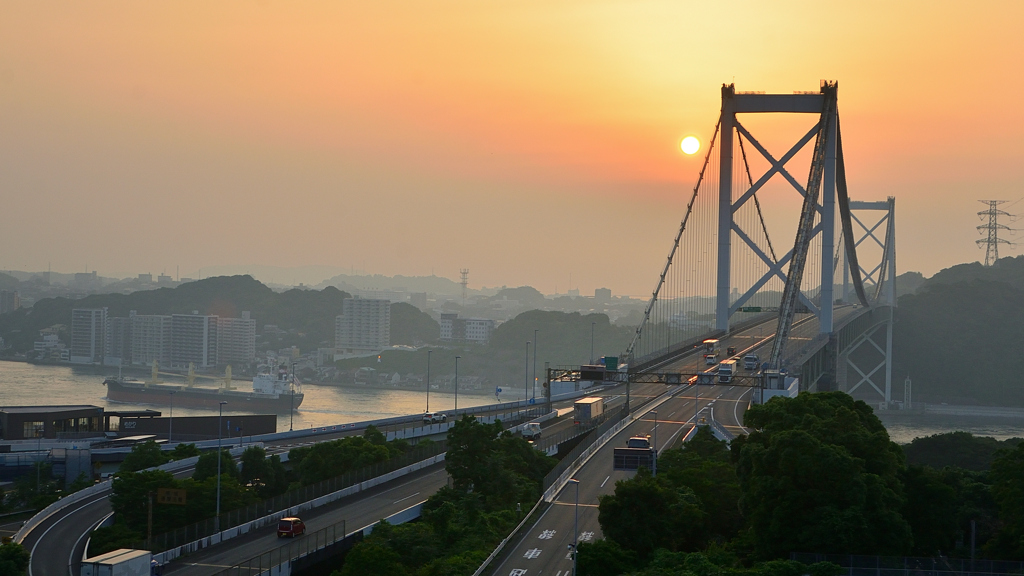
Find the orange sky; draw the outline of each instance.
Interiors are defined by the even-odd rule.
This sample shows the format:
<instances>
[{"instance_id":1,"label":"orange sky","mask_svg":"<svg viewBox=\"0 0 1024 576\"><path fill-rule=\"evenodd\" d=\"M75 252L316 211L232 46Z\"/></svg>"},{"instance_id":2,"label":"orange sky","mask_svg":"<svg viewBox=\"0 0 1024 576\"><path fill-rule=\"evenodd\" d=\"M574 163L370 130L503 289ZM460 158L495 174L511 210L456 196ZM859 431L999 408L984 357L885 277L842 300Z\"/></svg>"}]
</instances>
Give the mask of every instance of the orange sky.
<instances>
[{"instance_id":1,"label":"orange sky","mask_svg":"<svg viewBox=\"0 0 1024 576\"><path fill-rule=\"evenodd\" d=\"M584 294L605 285L617 293L646 294L653 286L701 162L678 153L678 140L690 133L707 140L718 114L720 84L735 81L738 90L816 90L821 78L838 79L851 194L859 200L897 196L899 268L927 273L983 255L975 246L978 200L1024 197L1024 113L1021 109L1024 2L812 2L471 1L267 2L34 2L0 4L0 198L5 216L0 232L0 269L94 270L112 276L164 271L195 275L200 268L226 264L327 265L385 274L457 276L459 268L471 268L471 287L530 284L545 292L566 291L569 275ZM808 120L752 119L750 126L778 156ZM794 196L780 184L761 195L771 223L793 219ZM789 247L794 232L778 223L775 244Z\"/></svg>"}]
</instances>

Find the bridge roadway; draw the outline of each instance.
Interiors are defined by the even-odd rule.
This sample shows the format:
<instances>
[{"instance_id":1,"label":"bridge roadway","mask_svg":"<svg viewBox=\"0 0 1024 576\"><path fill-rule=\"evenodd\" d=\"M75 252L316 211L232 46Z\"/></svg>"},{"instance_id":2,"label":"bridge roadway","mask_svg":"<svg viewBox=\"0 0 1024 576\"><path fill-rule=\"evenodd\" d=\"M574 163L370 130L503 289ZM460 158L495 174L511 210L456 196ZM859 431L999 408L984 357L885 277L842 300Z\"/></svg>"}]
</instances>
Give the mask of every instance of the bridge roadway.
<instances>
[{"instance_id":1,"label":"bridge roadway","mask_svg":"<svg viewBox=\"0 0 1024 576\"><path fill-rule=\"evenodd\" d=\"M536 523L526 530L494 572L494 576L569 576L572 572L572 559L569 547L573 542L575 518L578 510L578 536L581 543L603 538L598 519L599 497L614 493L616 482L633 476L635 472L613 470L613 447L624 445L625 438L635 435L650 434L653 439L657 433L657 449L662 452L691 427L696 412L711 409L715 420L735 435L747 433L741 422L754 390L749 387L717 385L713 386L685 385L676 387L675 395L657 407L657 425L651 412L626 427L588 460L575 476L580 481L578 486L569 482L557 495L550 506ZM771 321L740 331L721 340L722 347L736 346L738 353L748 350L756 351L763 359L770 351L772 326ZM818 334L818 319L804 314L791 332L789 350L794 353ZM656 370L663 371L695 372L708 369L701 355L693 353ZM854 312L854 306L835 310L837 321Z\"/></svg>"}]
</instances>

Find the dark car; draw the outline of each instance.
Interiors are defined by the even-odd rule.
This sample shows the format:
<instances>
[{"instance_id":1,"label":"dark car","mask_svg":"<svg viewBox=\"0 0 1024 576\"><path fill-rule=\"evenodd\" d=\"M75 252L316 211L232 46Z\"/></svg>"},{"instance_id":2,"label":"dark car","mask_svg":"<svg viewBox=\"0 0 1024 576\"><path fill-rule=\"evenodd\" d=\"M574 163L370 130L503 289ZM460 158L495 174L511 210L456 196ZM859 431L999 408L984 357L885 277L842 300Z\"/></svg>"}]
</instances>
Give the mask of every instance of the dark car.
<instances>
[{"instance_id":1,"label":"dark car","mask_svg":"<svg viewBox=\"0 0 1024 576\"><path fill-rule=\"evenodd\" d=\"M294 517L289 517L287 518L283 518L279 521L277 533L278 537L282 537L286 536L295 537L305 533L305 526L301 519Z\"/></svg>"}]
</instances>

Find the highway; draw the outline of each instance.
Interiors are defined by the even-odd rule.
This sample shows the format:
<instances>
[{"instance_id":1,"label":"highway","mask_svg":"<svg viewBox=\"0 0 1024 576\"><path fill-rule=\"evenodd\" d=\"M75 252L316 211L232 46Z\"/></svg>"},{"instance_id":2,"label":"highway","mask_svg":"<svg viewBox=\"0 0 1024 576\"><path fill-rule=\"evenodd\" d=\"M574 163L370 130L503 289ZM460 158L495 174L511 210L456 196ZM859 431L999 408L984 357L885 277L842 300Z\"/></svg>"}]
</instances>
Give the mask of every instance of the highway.
<instances>
[{"instance_id":1,"label":"highway","mask_svg":"<svg viewBox=\"0 0 1024 576\"><path fill-rule=\"evenodd\" d=\"M612 452L616 446L623 446L627 437L649 433L653 439L657 433L657 449L662 452L690 427L696 412L712 408L715 420L737 435L747 433L741 422L754 389L749 387L717 385L713 386L687 386L674 387L674 396L657 407L657 425L651 412L626 427L587 461L574 477L580 484L569 483L558 493L551 505L534 525L523 532L493 573L498 576L567 576L572 573L571 546L577 533L580 542L588 542L603 538L598 519L599 496L613 494L616 482L633 476L636 472L612 470ZM769 353L770 335L774 328L769 321L723 338L721 344L723 350L734 345L739 354L751 349L757 352L763 360ZM802 347L798 342L806 342L818 335L817 319L804 314L791 333L790 354ZM697 372L709 368L697 351L656 370L662 372ZM836 309L836 321L853 312L853 307ZM662 391L671 388L662 385Z\"/></svg>"}]
</instances>

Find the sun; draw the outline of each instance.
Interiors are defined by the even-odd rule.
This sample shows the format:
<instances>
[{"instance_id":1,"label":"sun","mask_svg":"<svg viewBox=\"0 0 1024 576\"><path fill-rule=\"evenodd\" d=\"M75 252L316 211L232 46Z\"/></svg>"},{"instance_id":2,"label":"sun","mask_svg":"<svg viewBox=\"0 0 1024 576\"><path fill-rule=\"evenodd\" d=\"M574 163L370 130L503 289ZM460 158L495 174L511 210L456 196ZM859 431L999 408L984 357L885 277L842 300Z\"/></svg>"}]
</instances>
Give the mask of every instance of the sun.
<instances>
[{"instance_id":1,"label":"sun","mask_svg":"<svg viewBox=\"0 0 1024 576\"><path fill-rule=\"evenodd\" d=\"M700 147L700 142L696 137L692 136L687 136L682 140L681 145L681 149L684 153L688 155L692 155L699 151Z\"/></svg>"}]
</instances>

